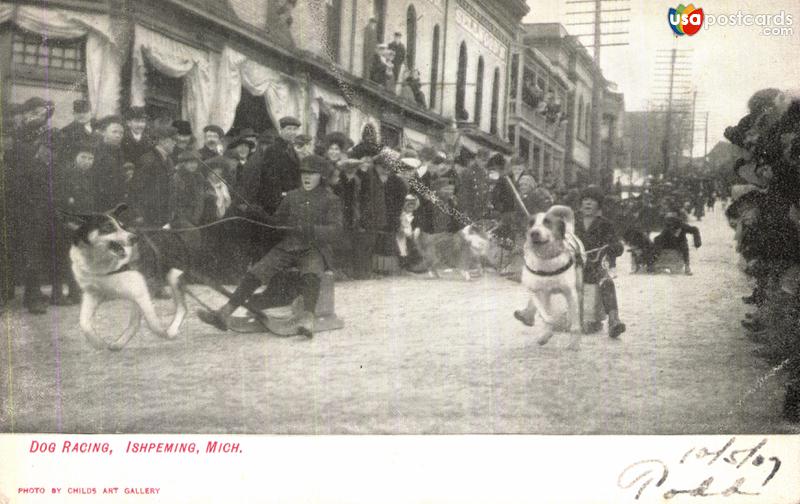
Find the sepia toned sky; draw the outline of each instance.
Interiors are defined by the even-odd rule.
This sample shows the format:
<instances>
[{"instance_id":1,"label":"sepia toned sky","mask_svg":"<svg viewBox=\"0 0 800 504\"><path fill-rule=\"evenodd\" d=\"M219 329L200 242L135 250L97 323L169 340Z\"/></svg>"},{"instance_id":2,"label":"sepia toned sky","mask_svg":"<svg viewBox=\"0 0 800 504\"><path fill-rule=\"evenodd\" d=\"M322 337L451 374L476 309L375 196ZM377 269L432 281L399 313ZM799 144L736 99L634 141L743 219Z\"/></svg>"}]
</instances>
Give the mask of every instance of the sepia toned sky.
<instances>
[{"instance_id":1,"label":"sepia toned sky","mask_svg":"<svg viewBox=\"0 0 800 504\"><path fill-rule=\"evenodd\" d=\"M703 138L701 112L709 111L709 150L721 139L725 127L736 123L746 112L746 100L756 91L763 88L800 89L800 0L751 1L747 0L711 0L694 2L695 8L702 8L706 16L713 15L759 14L776 15L783 11L792 17L791 35L763 35L758 26L704 26L695 36L676 37L667 22L668 9L677 7L678 3L658 0L603 1L603 9L630 8L630 13L605 13L604 19L628 18L631 22L606 25L602 31L630 31L627 35L608 36L608 41L626 41L629 46L605 47L601 50L601 65L607 78L617 83L620 91L625 93L626 110L644 110L659 84L656 80L668 81L668 77L656 77L655 57L658 50L690 50L691 84L698 93L698 119L694 155L703 156ZM594 3L567 4L565 0L527 0L531 11L524 22L567 22L592 21L592 15L567 16L567 12L593 9ZM571 34L591 33L592 26L566 26ZM584 45L591 45L592 37L581 37Z\"/></svg>"}]
</instances>

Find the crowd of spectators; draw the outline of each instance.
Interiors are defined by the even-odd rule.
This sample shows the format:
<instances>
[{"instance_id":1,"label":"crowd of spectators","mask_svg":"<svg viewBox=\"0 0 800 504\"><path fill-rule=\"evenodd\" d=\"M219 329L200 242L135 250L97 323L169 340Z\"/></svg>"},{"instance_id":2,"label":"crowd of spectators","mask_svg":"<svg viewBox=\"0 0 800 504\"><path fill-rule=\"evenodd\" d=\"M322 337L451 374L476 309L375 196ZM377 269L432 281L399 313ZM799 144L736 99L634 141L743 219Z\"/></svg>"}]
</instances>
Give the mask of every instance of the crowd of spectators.
<instances>
[{"instance_id":1,"label":"crowd of spectators","mask_svg":"<svg viewBox=\"0 0 800 504\"><path fill-rule=\"evenodd\" d=\"M800 99L777 89L765 89L753 94L748 103L748 112L737 125L725 129L726 138L742 150L734 168L743 183L733 188L734 201L725 212L730 224L736 231L736 246L745 271L753 280L754 288L742 301L754 310L744 314L743 325L749 338L761 345L756 354L787 372L784 418L791 421L800 422L800 286Z\"/></svg>"},{"instance_id":2,"label":"crowd of spectators","mask_svg":"<svg viewBox=\"0 0 800 504\"><path fill-rule=\"evenodd\" d=\"M191 248L204 250L203 258L213 261L218 280L234 284L248 268L282 239L279 231L271 232L235 217L254 219L274 213L287 193L300 186L300 161L312 154L322 155L328 162L323 184L342 201L344 234L334 245L334 268L341 277L355 279L419 270L419 255L406 242L401 215L413 196L413 226L426 233L455 232L473 222L502 221L510 238L525 227L519 201L531 212L544 211L555 201L555 188L537 184L524 159L506 157L483 149L475 153L463 148L454 155L435 147L390 149L381 145L377 130L369 123L356 143L339 131L315 139L301 133L303 124L294 117L281 118L278 129L259 133L247 128L226 132L214 124L204 126L202 139L195 139L188 121L148 118L143 108L130 108L123 117L112 116L93 121L88 102L79 99L73 105L74 121L59 131L50 125L55 105L38 97L3 109L3 224L3 302L13 296L15 284L24 287L23 305L33 314L45 313L47 304L66 305L79 303L79 290L70 273L68 254L70 245L69 215L105 212L125 202L124 224L134 229L201 229L179 233ZM54 286L49 298L42 293L45 283Z\"/></svg>"}]
</instances>

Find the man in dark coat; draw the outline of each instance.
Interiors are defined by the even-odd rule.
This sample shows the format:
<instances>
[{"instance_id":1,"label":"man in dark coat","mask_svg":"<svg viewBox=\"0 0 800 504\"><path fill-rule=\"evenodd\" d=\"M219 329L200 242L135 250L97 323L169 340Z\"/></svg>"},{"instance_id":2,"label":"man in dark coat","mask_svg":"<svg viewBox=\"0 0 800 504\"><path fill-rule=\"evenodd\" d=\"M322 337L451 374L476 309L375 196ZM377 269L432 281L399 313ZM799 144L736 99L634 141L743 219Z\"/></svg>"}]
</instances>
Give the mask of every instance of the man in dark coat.
<instances>
[{"instance_id":1,"label":"man in dark coat","mask_svg":"<svg viewBox=\"0 0 800 504\"><path fill-rule=\"evenodd\" d=\"M126 200L127 177L121 147L121 142L124 135L124 128L122 119L117 116L110 116L101 120L98 126L102 140L94 149L94 163L90 172L93 183L93 196L96 212L103 212L113 208Z\"/></svg>"},{"instance_id":2,"label":"man in dark coat","mask_svg":"<svg viewBox=\"0 0 800 504\"><path fill-rule=\"evenodd\" d=\"M394 51L393 66L393 70L395 82L399 79L401 68L406 59L406 48L402 41L402 34L399 32L394 32L394 40L388 44L388 49Z\"/></svg>"},{"instance_id":3,"label":"man in dark coat","mask_svg":"<svg viewBox=\"0 0 800 504\"><path fill-rule=\"evenodd\" d=\"M283 198L290 191L298 188L300 184L300 161L294 146L293 141L299 133L300 121L293 117L284 117L279 120L280 130L280 136L264 154L263 160L257 165L253 164L244 174L243 196L251 203L258 205L265 211L270 214L276 211Z\"/></svg>"},{"instance_id":4,"label":"man in dark coat","mask_svg":"<svg viewBox=\"0 0 800 504\"><path fill-rule=\"evenodd\" d=\"M50 162L51 142L57 133L49 129L48 122L54 111L53 104L35 96L22 105L24 116L8 165L11 172L6 178L11 198L11 212L17 234L18 245L22 252L22 280L24 287L23 304L30 314L46 314L45 297L41 291L42 277L48 272L52 273L52 241L51 224L54 218L50 198L50 187L54 182Z\"/></svg>"},{"instance_id":5,"label":"man in dark coat","mask_svg":"<svg viewBox=\"0 0 800 504\"><path fill-rule=\"evenodd\" d=\"M692 275L687 234L693 235L693 243L695 248L699 248L702 244L700 232L698 228L684 223L678 216L678 212L670 212L665 215L665 224L664 228L660 234L654 238L653 243L655 250L654 254L657 257L662 250L677 250L681 255L684 262L684 273L687 275Z\"/></svg>"},{"instance_id":6,"label":"man in dark coat","mask_svg":"<svg viewBox=\"0 0 800 504\"><path fill-rule=\"evenodd\" d=\"M331 243L337 239L342 231L342 213L341 200L320 184L323 173L330 173L329 161L319 156L311 155L302 161L302 187L289 191L276 212L271 216L263 212L260 219L269 224L291 227L284 238L259 261L250 268L227 303L217 311L200 313L201 320L223 330L227 329L228 319L236 309L244 304L261 285L267 285L274 276L293 266L300 270L300 291L303 297L304 311L298 318L298 324L307 336L313 333L314 315L319 294L321 277L325 270L331 267L332 250Z\"/></svg>"},{"instance_id":7,"label":"man in dark coat","mask_svg":"<svg viewBox=\"0 0 800 504\"><path fill-rule=\"evenodd\" d=\"M204 133L204 145L198 152L200 158L204 161L215 157L221 154L221 143L224 133L221 127L212 124L206 126L203 131Z\"/></svg>"},{"instance_id":8,"label":"man in dark coat","mask_svg":"<svg viewBox=\"0 0 800 504\"><path fill-rule=\"evenodd\" d=\"M170 219L170 185L174 172L174 167L171 156L175 143L174 136L177 130L170 126L163 125L155 128L153 135L156 143L152 148L138 159L130 186L129 197L131 206L139 221L149 227L160 227L168 223Z\"/></svg>"},{"instance_id":9,"label":"man in dark coat","mask_svg":"<svg viewBox=\"0 0 800 504\"><path fill-rule=\"evenodd\" d=\"M193 135L192 125L189 121L183 120L174 120L171 125L177 130L177 134L175 136L175 147L171 156L174 165L177 159L177 158L182 152L194 150L194 145L195 139Z\"/></svg>"},{"instance_id":10,"label":"man in dark coat","mask_svg":"<svg viewBox=\"0 0 800 504\"><path fill-rule=\"evenodd\" d=\"M147 122L147 116L144 107L133 107L126 112L125 117L126 124L125 133L122 142L123 162L136 164L141 156L150 151L153 146L154 140L151 139L146 130Z\"/></svg>"},{"instance_id":11,"label":"man in dark coat","mask_svg":"<svg viewBox=\"0 0 800 504\"><path fill-rule=\"evenodd\" d=\"M56 162L57 166L61 167L72 163L79 147L90 143L95 139L90 107L88 101L81 99L73 101L73 112L74 120L68 125L60 130L58 137L57 147Z\"/></svg>"},{"instance_id":12,"label":"man in dark coat","mask_svg":"<svg viewBox=\"0 0 800 504\"><path fill-rule=\"evenodd\" d=\"M601 215L604 196L601 190L595 186L588 186L581 195L581 201L580 214L576 217L575 233L582 242L587 252L587 259L584 269L584 283L598 285L603 307L608 315L608 333L610 337L615 338L622 334L626 329L625 324L620 321L619 316L615 284L602 265L603 257L619 257L624 251L624 246L618 236L613 224ZM599 327L589 327L587 332L599 331Z\"/></svg>"}]
</instances>

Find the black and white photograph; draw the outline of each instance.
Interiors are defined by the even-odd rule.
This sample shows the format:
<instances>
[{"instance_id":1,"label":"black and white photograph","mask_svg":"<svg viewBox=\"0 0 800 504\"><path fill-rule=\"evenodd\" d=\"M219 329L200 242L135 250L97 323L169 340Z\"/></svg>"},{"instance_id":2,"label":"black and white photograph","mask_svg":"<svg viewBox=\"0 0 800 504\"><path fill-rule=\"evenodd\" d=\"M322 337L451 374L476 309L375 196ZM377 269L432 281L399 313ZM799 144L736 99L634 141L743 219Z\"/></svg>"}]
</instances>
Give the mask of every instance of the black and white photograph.
<instances>
[{"instance_id":1,"label":"black and white photograph","mask_svg":"<svg viewBox=\"0 0 800 504\"><path fill-rule=\"evenodd\" d=\"M800 66L800 5L792 1L717 0L690 4L626 0L6 0L0 2L0 370L0 432L6 435L304 435L800 435ZM727 490L710 486L720 494L746 493L741 482ZM0 486L12 503L26 496Z\"/></svg>"}]
</instances>

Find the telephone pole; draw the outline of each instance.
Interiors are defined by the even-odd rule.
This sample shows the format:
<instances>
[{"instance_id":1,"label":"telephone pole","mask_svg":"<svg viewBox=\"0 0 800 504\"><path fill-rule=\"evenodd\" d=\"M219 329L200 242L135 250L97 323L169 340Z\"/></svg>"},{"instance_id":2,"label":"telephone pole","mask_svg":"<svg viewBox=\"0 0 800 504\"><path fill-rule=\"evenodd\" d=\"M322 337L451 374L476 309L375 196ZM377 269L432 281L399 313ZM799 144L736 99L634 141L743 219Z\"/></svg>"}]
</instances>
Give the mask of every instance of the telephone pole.
<instances>
[{"instance_id":1,"label":"telephone pole","mask_svg":"<svg viewBox=\"0 0 800 504\"><path fill-rule=\"evenodd\" d=\"M691 70L690 51L674 49L667 50L659 50L656 55L656 82L662 86L658 89L658 94L666 97L666 106L664 135L662 141L662 174L666 177L673 169L674 147L678 144L673 144L673 122L676 102L675 95L684 95L689 93L691 82ZM685 99L680 99L681 107L685 110L687 104Z\"/></svg>"},{"instance_id":2,"label":"telephone pole","mask_svg":"<svg viewBox=\"0 0 800 504\"><path fill-rule=\"evenodd\" d=\"M581 10L567 13L568 16L593 14L593 21L581 21L565 23L569 26L590 25L594 28L590 33L575 35L579 38L591 36L593 40L593 67L592 75L591 132L589 178L592 183L600 183L607 186L610 177L602 175L602 118L604 107L604 100L605 80L602 73L600 56L602 47L615 46L625 46L629 43L617 40L604 43L603 36L627 35L629 31L602 31L603 27L613 24L627 23L631 20L627 18L604 19L602 15L608 13L628 13L631 9L627 7L608 9L603 7L603 3L614 2L625 2L629 0L568 0L566 4L593 4L593 10Z\"/></svg>"}]
</instances>

